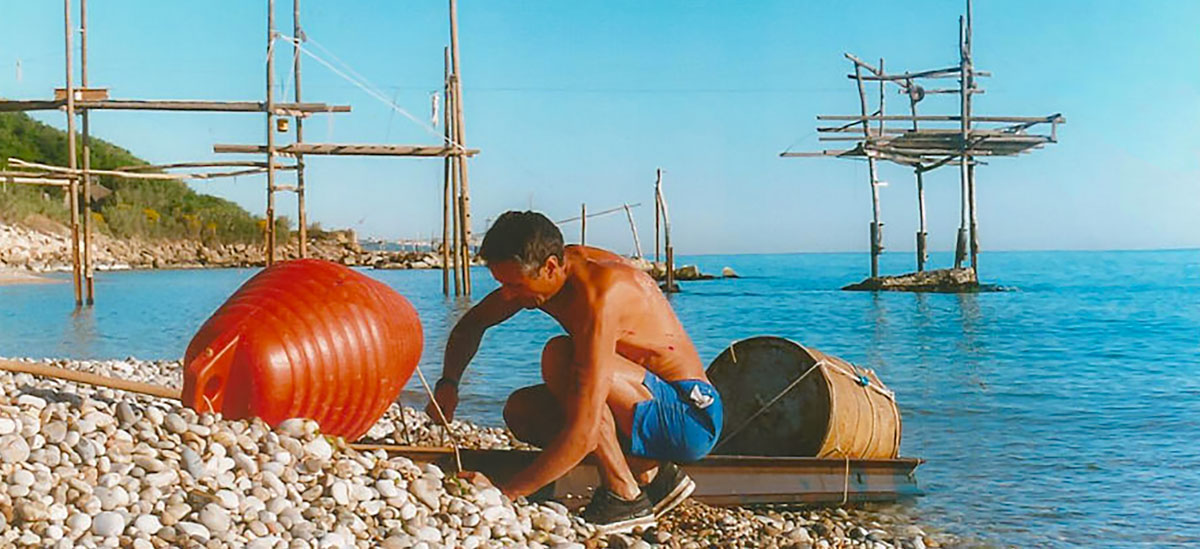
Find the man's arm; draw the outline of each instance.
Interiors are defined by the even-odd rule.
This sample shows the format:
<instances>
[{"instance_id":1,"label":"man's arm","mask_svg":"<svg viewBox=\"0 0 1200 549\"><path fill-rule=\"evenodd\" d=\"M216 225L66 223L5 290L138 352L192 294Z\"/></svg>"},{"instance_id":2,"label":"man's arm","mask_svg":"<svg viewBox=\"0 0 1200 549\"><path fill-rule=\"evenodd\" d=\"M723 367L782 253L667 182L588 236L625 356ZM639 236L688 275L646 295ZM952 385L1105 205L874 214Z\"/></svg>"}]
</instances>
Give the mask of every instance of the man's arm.
<instances>
[{"instance_id":1,"label":"man's arm","mask_svg":"<svg viewBox=\"0 0 1200 549\"><path fill-rule=\"evenodd\" d=\"M608 318L616 311L605 311L602 303L596 308L600 311L576 338L573 374L575 390L566 406L566 426L544 451L525 469L510 479L501 489L506 495L513 498L530 494L564 475L577 465L596 447L600 434L601 418L611 383L610 362L615 359L615 347L616 343L615 318Z\"/></svg>"},{"instance_id":2,"label":"man's arm","mask_svg":"<svg viewBox=\"0 0 1200 549\"><path fill-rule=\"evenodd\" d=\"M442 378L451 382L435 386L435 398L447 421L453 420L454 411L457 405L457 386L467 366L477 351L484 332L489 328L509 318L521 309L520 305L505 298L499 288L490 293L474 306L458 321L449 334L444 354ZM432 402L426 411L436 421L440 421Z\"/></svg>"}]
</instances>

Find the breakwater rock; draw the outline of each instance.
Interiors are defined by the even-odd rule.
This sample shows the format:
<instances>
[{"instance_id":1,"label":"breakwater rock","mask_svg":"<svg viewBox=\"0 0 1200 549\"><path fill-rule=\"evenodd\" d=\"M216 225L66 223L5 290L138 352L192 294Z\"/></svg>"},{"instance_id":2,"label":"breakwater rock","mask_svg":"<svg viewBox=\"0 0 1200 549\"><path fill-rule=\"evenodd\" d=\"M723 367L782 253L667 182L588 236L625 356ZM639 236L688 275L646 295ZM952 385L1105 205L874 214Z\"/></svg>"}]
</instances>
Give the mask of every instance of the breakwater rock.
<instances>
[{"instance_id":1,"label":"breakwater rock","mask_svg":"<svg viewBox=\"0 0 1200 549\"><path fill-rule=\"evenodd\" d=\"M974 268L954 268L925 271L893 276L883 276L866 279L858 283L847 285L841 290L860 291L900 291L950 293L967 293L983 291L994 291L995 287L979 284Z\"/></svg>"}]
</instances>

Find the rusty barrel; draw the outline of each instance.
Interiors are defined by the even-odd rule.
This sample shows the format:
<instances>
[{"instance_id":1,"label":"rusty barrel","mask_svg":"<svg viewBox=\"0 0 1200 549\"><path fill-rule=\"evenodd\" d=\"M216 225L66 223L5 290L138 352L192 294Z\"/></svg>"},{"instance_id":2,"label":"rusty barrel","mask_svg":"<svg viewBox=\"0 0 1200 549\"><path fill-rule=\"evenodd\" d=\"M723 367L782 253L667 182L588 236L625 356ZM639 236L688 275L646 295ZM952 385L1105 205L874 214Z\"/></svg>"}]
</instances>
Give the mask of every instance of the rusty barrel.
<instances>
[{"instance_id":1,"label":"rusty barrel","mask_svg":"<svg viewBox=\"0 0 1200 549\"><path fill-rule=\"evenodd\" d=\"M323 432L353 440L363 435L386 411L412 375L421 355L424 334L416 311L406 299L387 285L339 264L313 259L279 262L250 278L205 322L188 345L184 360L183 404L201 412L219 412L229 419L259 417L272 426L290 418L304 417L317 421Z\"/></svg>"},{"instance_id":2,"label":"rusty barrel","mask_svg":"<svg viewBox=\"0 0 1200 549\"><path fill-rule=\"evenodd\" d=\"M762 336L736 342L720 354L708 368L707 375L721 395L725 407L724 432L713 453L726 455L818 457L840 457L886 459L898 456L901 437L901 419L893 392L887 389L872 370L858 367L844 360L778 337Z\"/></svg>"}]
</instances>

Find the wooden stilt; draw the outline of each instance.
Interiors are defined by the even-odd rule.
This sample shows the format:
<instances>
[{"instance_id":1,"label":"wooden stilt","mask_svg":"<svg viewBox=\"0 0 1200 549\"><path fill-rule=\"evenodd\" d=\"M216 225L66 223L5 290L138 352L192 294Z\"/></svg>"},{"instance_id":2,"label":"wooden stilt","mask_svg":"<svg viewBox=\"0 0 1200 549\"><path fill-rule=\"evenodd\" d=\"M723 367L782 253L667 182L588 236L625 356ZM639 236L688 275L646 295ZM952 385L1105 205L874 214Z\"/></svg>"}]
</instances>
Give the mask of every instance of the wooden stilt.
<instances>
[{"instance_id":1,"label":"wooden stilt","mask_svg":"<svg viewBox=\"0 0 1200 549\"><path fill-rule=\"evenodd\" d=\"M453 238L454 244L452 249L453 255L455 287L455 295L462 295L464 291L463 284L464 272L467 267L464 263L463 244L463 236L461 212L461 187L457 163L461 161L461 156L451 156L451 173L453 221ZM449 89L449 97L446 108L452 109L456 100L452 82ZM449 128L452 140L456 134L455 125L455 118L452 111ZM449 78L453 78L452 71Z\"/></svg>"},{"instance_id":2,"label":"wooden stilt","mask_svg":"<svg viewBox=\"0 0 1200 549\"><path fill-rule=\"evenodd\" d=\"M441 252L442 264L443 293L448 296L450 292L451 250L451 232L454 196L451 180L452 164L452 157L447 155L444 159L443 184L443 211L442 248ZM444 51L444 65L443 110L442 116L444 137L448 142L451 138L450 123L451 125L449 87L450 67L450 55L448 46ZM454 264L456 281L457 279L457 260Z\"/></svg>"},{"instance_id":3,"label":"wooden stilt","mask_svg":"<svg viewBox=\"0 0 1200 549\"><path fill-rule=\"evenodd\" d=\"M917 234L917 271L920 272L924 270L926 262L928 258L927 251L926 213L925 208L923 178L923 173L920 169L916 170L917 188L917 194L919 217L919 228Z\"/></svg>"},{"instance_id":4,"label":"wooden stilt","mask_svg":"<svg viewBox=\"0 0 1200 549\"><path fill-rule=\"evenodd\" d=\"M83 196L82 212L83 244L82 267L86 297L86 305L94 305L94 274L92 265L91 248L92 218L91 212L90 137L90 118L88 109L82 109L81 113L82 121L82 174ZM88 85L87 5L87 0L80 0L80 58L81 70L80 79L82 88L86 89Z\"/></svg>"},{"instance_id":5,"label":"wooden stilt","mask_svg":"<svg viewBox=\"0 0 1200 549\"><path fill-rule=\"evenodd\" d=\"M882 248L881 239L880 209L876 161L874 157L867 157L872 201L873 220L870 224L870 276L876 279L879 275L878 259ZM861 112L863 117L862 128L864 139L869 139L870 135L869 123L865 118L869 115L866 97L860 65L855 62L855 75L860 97Z\"/></svg>"},{"instance_id":6,"label":"wooden stilt","mask_svg":"<svg viewBox=\"0 0 1200 549\"><path fill-rule=\"evenodd\" d=\"M268 0L268 38L266 72L266 125L267 199L265 236L266 240L265 253L265 265L269 267L274 263L276 238L275 229L275 163L276 149L275 144L274 111L274 46L276 39L275 32L275 0Z\"/></svg>"},{"instance_id":7,"label":"wooden stilt","mask_svg":"<svg viewBox=\"0 0 1200 549\"><path fill-rule=\"evenodd\" d=\"M962 116L964 137L969 135L972 106L972 96L974 92L974 72L972 56L972 0L967 0L964 36L962 48L963 111ZM969 213L970 264L978 278L978 268L977 259L979 244L977 229L975 176L974 178L975 166L973 158L968 149L964 149L964 161L966 173L967 206ZM964 138L964 147L967 146Z\"/></svg>"},{"instance_id":8,"label":"wooden stilt","mask_svg":"<svg viewBox=\"0 0 1200 549\"><path fill-rule=\"evenodd\" d=\"M918 209L919 219L919 226L916 236L916 272L923 272L928 258L926 245L927 241L926 214L922 167L918 166L914 171L916 179ZM918 131L917 110L917 104L922 93L915 88L912 79L906 81L905 88L909 96L910 108L912 118L912 128L914 132Z\"/></svg>"},{"instance_id":9,"label":"wooden stilt","mask_svg":"<svg viewBox=\"0 0 1200 549\"><path fill-rule=\"evenodd\" d=\"M976 271L976 276L978 276L978 265L979 239L977 225L976 190L974 173L976 168L973 164L968 165L969 218L970 256L970 264L972 269Z\"/></svg>"},{"instance_id":10,"label":"wooden stilt","mask_svg":"<svg viewBox=\"0 0 1200 549\"><path fill-rule=\"evenodd\" d=\"M971 84L970 80L969 41L969 31L964 20L961 16L959 20L960 26L960 133L962 153L960 167L960 224L957 237L955 256L955 268L961 268L962 264L968 253L968 215L969 185L968 166L971 162L971 157L968 153L970 122Z\"/></svg>"},{"instance_id":11,"label":"wooden stilt","mask_svg":"<svg viewBox=\"0 0 1200 549\"><path fill-rule=\"evenodd\" d=\"M672 293L678 291L675 282L675 276L673 249L672 245L666 244L665 247L666 261L665 284L665 291L668 293Z\"/></svg>"},{"instance_id":12,"label":"wooden stilt","mask_svg":"<svg viewBox=\"0 0 1200 549\"><path fill-rule=\"evenodd\" d=\"M659 225L662 218L662 170L657 168L654 172L654 263L658 263L662 260L659 256Z\"/></svg>"},{"instance_id":13,"label":"wooden stilt","mask_svg":"<svg viewBox=\"0 0 1200 549\"><path fill-rule=\"evenodd\" d=\"M666 261L665 268L665 282L664 291L668 293L676 292L678 289L675 283L675 276L673 247L671 243L671 234L668 207L662 189L662 185L661 170L660 169L656 194L661 209L663 224L663 230L665 254Z\"/></svg>"},{"instance_id":14,"label":"wooden stilt","mask_svg":"<svg viewBox=\"0 0 1200 549\"><path fill-rule=\"evenodd\" d=\"M452 86L455 97L454 105L455 127L455 142L465 148L464 116L462 102L462 93L460 55L458 40L457 7L457 0L449 0L451 40L452 80ZM470 247L471 235L470 197L468 180L467 157L461 155L457 158L461 189L459 203L463 237L463 251L464 263L463 286L466 295L470 295L472 287L469 270L471 257Z\"/></svg>"},{"instance_id":15,"label":"wooden stilt","mask_svg":"<svg viewBox=\"0 0 1200 549\"><path fill-rule=\"evenodd\" d=\"M71 0L64 0L65 12L65 25L66 105L68 133L68 166L73 174L77 167L75 116L75 90L73 72L73 39L74 29L71 22ZM72 177L70 181L68 204L70 209L71 243L74 294L76 306L82 305L79 203L79 177Z\"/></svg>"},{"instance_id":16,"label":"wooden stilt","mask_svg":"<svg viewBox=\"0 0 1200 549\"><path fill-rule=\"evenodd\" d=\"M299 239L299 254L302 259L308 257L305 171L304 154L296 154L296 186ZM294 99L297 104L301 103L301 53L299 44L293 44L294 94ZM293 35L294 39L301 42L306 39L300 23L300 0L293 0ZM293 120L295 127L295 143L304 143L303 124L304 117L297 115Z\"/></svg>"}]
</instances>

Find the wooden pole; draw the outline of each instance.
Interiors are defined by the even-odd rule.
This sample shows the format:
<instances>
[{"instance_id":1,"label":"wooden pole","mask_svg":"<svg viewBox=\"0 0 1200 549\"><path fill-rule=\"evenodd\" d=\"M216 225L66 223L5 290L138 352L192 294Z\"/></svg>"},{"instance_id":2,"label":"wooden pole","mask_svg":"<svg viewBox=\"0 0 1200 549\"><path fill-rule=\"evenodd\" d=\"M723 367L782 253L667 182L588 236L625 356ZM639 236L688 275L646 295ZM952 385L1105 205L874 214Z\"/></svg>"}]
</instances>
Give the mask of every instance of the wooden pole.
<instances>
[{"instance_id":1,"label":"wooden pole","mask_svg":"<svg viewBox=\"0 0 1200 549\"><path fill-rule=\"evenodd\" d=\"M661 170L659 170L659 185L658 183L656 194L661 207L663 222L663 231L666 265L666 269L665 273L666 277L665 291L669 293L677 291L674 278L674 259L670 236L670 223L667 202L662 191L661 178Z\"/></svg>"},{"instance_id":2,"label":"wooden pole","mask_svg":"<svg viewBox=\"0 0 1200 549\"><path fill-rule=\"evenodd\" d=\"M870 225L870 254L871 278L877 278L879 273L878 264L878 257L881 249L880 236L880 209L876 170L876 163L875 158L868 156L868 166L871 189L873 216L873 220ZM866 95L862 78L860 65L855 62L855 72L860 100L861 110L863 118L862 127L865 140L870 135L869 122L864 118L869 116Z\"/></svg>"},{"instance_id":3,"label":"wooden pole","mask_svg":"<svg viewBox=\"0 0 1200 549\"><path fill-rule=\"evenodd\" d=\"M68 167L74 173L77 167L75 116L75 90L73 72L73 31L70 0L64 0L65 12L65 52L67 107L68 145ZM77 306L82 305L81 278L80 236L79 217L79 183L77 178L71 178L68 201L70 212L72 264L73 268L73 281L75 302Z\"/></svg>"},{"instance_id":4,"label":"wooden pole","mask_svg":"<svg viewBox=\"0 0 1200 549\"><path fill-rule=\"evenodd\" d=\"M963 44L963 63L962 80L965 84L963 92L964 102L963 122L964 126L964 138L969 130L969 122L971 117L972 97L974 90L974 75L972 55L972 0L966 0L966 11L965 36ZM979 244L977 229L975 176L975 167L970 153L964 155L964 162L966 170L967 181L969 220L970 256L971 267L978 277L978 268L977 259Z\"/></svg>"},{"instance_id":5,"label":"wooden pole","mask_svg":"<svg viewBox=\"0 0 1200 549\"><path fill-rule=\"evenodd\" d=\"M86 295L86 305L94 305L94 275L91 254L91 235L92 229L91 216L90 138L89 110L82 109L82 133L83 203L82 209L83 243L83 272ZM80 36L81 86L86 89L88 85L88 77L87 14L87 0L80 0Z\"/></svg>"},{"instance_id":6,"label":"wooden pole","mask_svg":"<svg viewBox=\"0 0 1200 549\"><path fill-rule=\"evenodd\" d=\"M642 259L642 252L636 226L632 214L629 204L624 204L624 207L630 227L635 247L635 258Z\"/></svg>"},{"instance_id":7,"label":"wooden pole","mask_svg":"<svg viewBox=\"0 0 1200 549\"><path fill-rule=\"evenodd\" d=\"M452 168L452 157L447 155L444 159L443 182L443 218L441 259L442 257L442 276L443 294L447 296L450 294L451 246L451 230L454 198L452 192L451 176ZM451 138L450 96L449 92L450 60L449 47L444 49L443 111L442 116L444 137L448 142ZM456 284L457 289L457 260L454 264Z\"/></svg>"},{"instance_id":8,"label":"wooden pole","mask_svg":"<svg viewBox=\"0 0 1200 549\"><path fill-rule=\"evenodd\" d=\"M917 272L923 272L927 258L927 237L925 201L922 170L919 166L914 171L916 177L919 226L916 236ZM914 83L909 79L906 84L906 90L909 96L910 108L913 117L912 128L914 132L918 131L917 110L917 93L914 88Z\"/></svg>"},{"instance_id":9,"label":"wooden pole","mask_svg":"<svg viewBox=\"0 0 1200 549\"><path fill-rule=\"evenodd\" d=\"M131 392L145 395L178 400L181 398L181 391L175 388L125 380L91 373L52 366L46 364L22 362L0 359L0 370L58 379Z\"/></svg>"},{"instance_id":10,"label":"wooden pole","mask_svg":"<svg viewBox=\"0 0 1200 549\"><path fill-rule=\"evenodd\" d=\"M580 245L582 246L586 245L586 204L581 202L581 216L580 221L581 225L580 230Z\"/></svg>"},{"instance_id":11,"label":"wooden pole","mask_svg":"<svg viewBox=\"0 0 1200 549\"><path fill-rule=\"evenodd\" d=\"M970 266L978 277L978 264L979 242L977 223L976 191L975 182L975 165L972 163L967 166L968 174L969 206L970 214L969 223L970 245Z\"/></svg>"},{"instance_id":12,"label":"wooden pole","mask_svg":"<svg viewBox=\"0 0 1200 549\"><path fill-rule=\"evenodd\" d=\"M266 80L266 101L267 191L266 222L266 242L265 265L269 267L273 264L275 253L275 216L274 207L275 177L274 171L276 150L274 132L274 95L273 91L274 83L274 44L276 39L275 32L275 0L268 0L268 38Z\"/></svg>"},{"instance_id":13,"label":"wooden pole","mask_svg":"<svg viewBox=\"0 0 1200 549\"><path fill-rule=\"evenodd\" d=\"M455 127L455 141L461 147L465 148L464 116L463 112L460 62L461 58L458 41L457 6L457 0L449 0L450 26L451 36L452 84L455 97L454 105ZM459 215L462 223L464 268L463 283L465 294L470 295L472 286L470 278L470 243L471 237L470 220L470 199L468 179L467 160L466 156L458 156L458 168L461 187L460 206Z\"/></svg>"},{"instance_id":14,"label":"wooden pole","mask_svg":"<svg viewBox=\"0 0 1200 549\"><path fill-rule=\"evenodd\" d=\"M297 179L296 186L298 222L299 228L299 254L302 259L308 257L305 173L305 163L303 154L295 154ZM294 99L297 104L301 103L301 51L298 43L293 43ZM301 42L305 40L300 21L300 0L293 0L293 36L296 41ZM303 117L297 114L293 119L295 126L295 143L303 143Z\"/></svg>"},{"instance_id":15,"label":"wooden pole","mask_svg":"<svg viewBox=\"0 0 1200 549\"><path fill-rule=\"evenodd\" d=\"M654 263L658 263L662 260L659 256L659 226L662 215L662 202L661 198L662 192L662 169L654 169Z\"/></svg>"},{"instance_id":16,"label":"wooden pole","mask_svg":"<svg viewBox=\"0 0 1200 549\"><path fill-rule=\"evenodd\" d=\"M968 166L971 162L971 158L967 153L967 147L969 138L970 122L969 62L967 49L968 43L966 26L961 16L959 20L960 32L960 135L961 140L962 160L960 164L960 224L957 235L955 255L955 268L961 268L967 253L968 242L967 233L967 217L969 188L968 179Z\"/></svg>"},{"instance_id":17,"label":"wooden pole","mask_svg":"<svg viewBox=\"0 0 1200 549\"><path fill-rule=\"evenodd\" d=\"M463 283L464 267L462 248L462 224L460 203L461 187L457 164L462 158L456 155L449 156L452 194L451 201L453 237L452 260L454 267L455 296L462 295L463 291ZM446 53L447 75L447 97L446 106L448 119L447 131L452 141L455 135L455 118L451 109L456 101L452 81L453 76L449 48L444 49Z\"/></svg>"}]
</instances>

